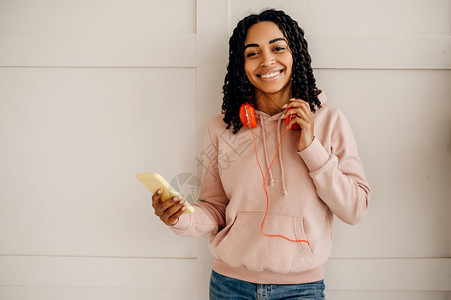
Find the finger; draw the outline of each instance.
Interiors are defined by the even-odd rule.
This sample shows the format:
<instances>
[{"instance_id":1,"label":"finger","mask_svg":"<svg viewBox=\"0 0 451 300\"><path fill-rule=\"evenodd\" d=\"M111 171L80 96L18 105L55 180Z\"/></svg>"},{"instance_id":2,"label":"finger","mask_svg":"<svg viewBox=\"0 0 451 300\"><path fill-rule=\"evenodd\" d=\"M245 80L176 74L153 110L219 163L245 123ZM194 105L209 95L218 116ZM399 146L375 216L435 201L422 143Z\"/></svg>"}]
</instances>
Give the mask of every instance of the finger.
<instances>
[{"instance_id":1,"label":"finger","mask_svg":"<svg viewBox=\"0 0 451 300\"><path fill-rule=\"evenodd\" d=\"M180 199L178 196L173 197L173 198L163 202L156 203L155 209L155 213L156 215L161 217L165 212L167 210L171 207L177 204Z\"/></svg>"},{"instance_id":2,"label":"finger","mask_svg":"<svg viewBox=\"0 0 451 300\"><path fill-rule=\"evenodd\" d=\"M303 101L301 102L296 102L291 106L289 107L292 109L296 109L301 110L308 114L310 114L311 113L310 106L307 102Z\"/></svg>"},{"instance_id":3,"label":"finger","mask_svg":"<svg viewBox=\"0 0 451 300\"><path fill-rule=\"evenodd\" d=\"M287 126L287 129L292 127L292 125L296 123L299 124L302 130L306 130L310 128L311 127L311 123L295 115L295 117L291 119Z\"/></svg>"},{"instance_id":4,"label":"finger","mask_svg":"<svg viewBox=\"0 0 451 300\"><path fill-rule=\"evenodd\" d=\"M152 196L152 205L155 207L156 204L161 201L161 195L163 192L163 188L162 190L161 188L157 190Z\"/></svg>"},{"instance_id":5,"label":"finger","mask_svg":"<svg viewBox=\"0 0 451 300\"><path fill-rule=\"evenodd\" d=\"M303 109L301 108L294 108L290 110L289 113L307 121L310 121L311 119L310 114Z\"/></svg>"},{"instance_id":6,"label":"finger","mask_svg":"<svg viewBox=\"0 0 451 300\"><path fill-rule=\"evenodd\" d=\"M165 218L165 224L170 225L175 225L180 217L184 212L186 209L184 205L177 205L166 211Z\"/></svg>"},{"instance_id":7,"label":"finger","mask_svg":"<svg viewBox=\"0 0 451 300\"><path fill-rule=\"evenodd\" d=\"M289 104L288 102L287 107L298 107L302 105L306 105L305 104L309 106L309 103L301 99L296 99L292 98L294 99L290 99Z\"/></svg>"},{"instance_id":8,"label":"finger","mask_svg":"<svg viewBox=\"0 0 451 300\"><path fill-rule=\"evenodd\" d=\"M294 108L289 111L289 113L287 117L287 125L298 123L301 128L304 129L309 128L314 125L313 124L313 117L309 112L305 112L303 109L299 108ZM290 128L292 127L287 127Z\"/></svg>"},{"instance_id":9,"label":"finger","mask_svg":"<svg viewBox=\"0 0 451 300\"><path fill-rule=\"evenodd\" d=\"M176 202L171 206L167 208L164 212L164 216L165 215L168 217L170 217L183 208L184 208L184 206L185 200L183 199L181 200Z\"/></svg>"},{"instance_id":10,"label":"finger","mask_svg":"<svg viewBox=\"0 0 451 300\"><path fill-rule=\"evenodd\" d=\"M182 211L182 209L178 212L166 220L165 224L169 226L173 226L177 224L181 215L182 215L184 211L184 207Z\"/></svg>"},{"instance_id":11,"label":"finger","mask_svg":"<svg viewBox=\"0 0 451 300\"><path fill-rule=\"evenodd\" d=\"M291 114L293 114L297 112L304 112L305 116L310 116L311 114L311 112L310 107L308 103L302 100L296 101L298 100L296 100L292 102L285 107L286 111L284 117L285 118L289 116Z\"/></svg>"}]
</instances>

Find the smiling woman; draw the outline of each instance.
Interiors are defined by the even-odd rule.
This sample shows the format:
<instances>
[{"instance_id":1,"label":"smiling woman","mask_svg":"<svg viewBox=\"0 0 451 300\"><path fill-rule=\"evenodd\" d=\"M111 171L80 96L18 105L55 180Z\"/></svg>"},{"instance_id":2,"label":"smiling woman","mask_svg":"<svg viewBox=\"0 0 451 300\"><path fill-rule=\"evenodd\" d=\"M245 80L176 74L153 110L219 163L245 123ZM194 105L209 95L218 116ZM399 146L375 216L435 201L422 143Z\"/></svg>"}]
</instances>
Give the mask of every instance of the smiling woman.
<instances>
[{"instance_id":1,"label":"smiling woman","mask_svg":"<svg viewBox=\"0 0 451 300\"><path fill-rule=\"evenodd\" d=\"M176 233L183 236L198 237L209 234L211 252L215 258L210 285L210 299L261 299L284 299L288 298L324 299L324 264L329 258L332 241L332 222L335 215L348 224L356 224L365 216L368 206L370 191L358 153L352 132L342 112L326 102L326 94L317 89L303 32L292 18L281 11L267 10L258 15L251 15L239 22L229 41L229 62L223 88L224 94L222 112L210 122L205 137L205 147L213 150L204 155L202 162L204 169L199 200L192 215L183 214L183 203L178 199L162 202L158 192L152 196L156 215ZM226 156L227 166L222 163Z\"/></svg>"},{"instance_id":2,"label":"smiling woman","mask_svg":"<svg viewBox=\"0 0 451 300\"><path fill-rule=\"evenodd\" d=\"M229 61L223 89L224 95L222 110L224 114L224 120L229 126L233 126L233 133L238 132L242 126L241 120L236 116L242 103L247 102L272 115L280 111L280 107L287 103L291 97L301 99L308 103L312 112L322 105L318 98L318 91L313 73L307 42L304 37L304 32L291 17L282 12L271 10L267 10L258 15L252 15L241 20L235 29L229 41ZM280 72L282 76L277 81L278 85L266 86L264 90L269 93L259 93L260 89L256 90L254 85L258 82L265 83L264 79L272 79L273 76L277 77ZM261 75L252 71L259 67ZM270 96L263 102L261 96ZM284 84L283 80L288 80L288 84Z\"/></svg>"}]
</instances>

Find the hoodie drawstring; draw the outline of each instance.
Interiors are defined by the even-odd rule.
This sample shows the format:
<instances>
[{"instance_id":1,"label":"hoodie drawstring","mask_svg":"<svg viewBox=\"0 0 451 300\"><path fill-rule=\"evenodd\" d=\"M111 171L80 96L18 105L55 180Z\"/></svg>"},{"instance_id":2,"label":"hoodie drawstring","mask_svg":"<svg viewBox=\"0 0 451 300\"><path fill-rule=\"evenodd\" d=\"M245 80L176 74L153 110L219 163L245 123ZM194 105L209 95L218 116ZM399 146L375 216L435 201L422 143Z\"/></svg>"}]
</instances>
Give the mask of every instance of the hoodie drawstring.
<instances>
[{"instance_id":1,"label":"hoodie drawstring","mask_svg":"<svg viewBox=\"0 0 451 300\"><path fill-rule=\"evenodd\" d=\"M275 184L274 183L275 181L271 171L269 168L270 165L268 155L266 139L266 134L263 118L260 118L262 128L263 144L265 158L266 164L267 169L269 169L269 173L270 183L269 183L271 186Z\"/></svg>"},{"instance_id":2,"label":"hoodie drawstring","mask_svg":"<svg viewBox=\"0 0 451 300\"><path fill-rule=\"evenodd\" d=\"M282 183L283 195L286 196L288 195L288 191L287 193L285 178L283 161L282 156L282 143L280 143L280 146L278 154L279 158L279 161L281 168ZM280 126L282 118L279 118L277 126L277 139L279 142L281 138L280 135Z\"/></svg>"},{"instance_id":3,"label":"hoodie drawstring","mask_svg":"<svg viewBox=\"0 0 451 300\"><path fill-rule=\"evenodd\" d=\"M282 154L282 146L280 133L281 127L281 122L282 118L278 118L277 129L277 139L280 146L279 145L278 153L279 163L281 167L281 179L283 195L285 196L289 195L286 188L286 184L284 168ZM270 186L274 185L275 181L274 177L271 170L271 166L269 161L266 137L266 131L263 119L263 117L260 117L260 120L262 128L262 134L264 153L265 157L266 165L269 175L269 184Z\"/></svg>"}]
</instances>

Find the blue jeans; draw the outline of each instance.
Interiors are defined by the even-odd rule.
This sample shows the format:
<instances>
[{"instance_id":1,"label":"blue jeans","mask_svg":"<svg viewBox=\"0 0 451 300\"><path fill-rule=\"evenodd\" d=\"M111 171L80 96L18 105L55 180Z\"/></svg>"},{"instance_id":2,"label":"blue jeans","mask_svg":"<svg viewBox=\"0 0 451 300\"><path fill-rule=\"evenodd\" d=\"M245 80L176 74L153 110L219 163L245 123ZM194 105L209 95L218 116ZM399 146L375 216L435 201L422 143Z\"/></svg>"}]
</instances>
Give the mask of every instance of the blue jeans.
<instances>
[{"instance_id":1,"label":"blue jeans","mask_svg":"<svg viewBox=\"0 0 451 300\"><path fill-rule=\"evenodd\" d=\"M325 298L324 292L325 286L323 280L315 282L303 284L280 285L274 284L256 284L231 278L222 275L212 271L210 286L210 300L232 300L243 299L247 300L254 299L258 300L293 299L318 300L324 300Z\"/></svg>"}]
</instances>

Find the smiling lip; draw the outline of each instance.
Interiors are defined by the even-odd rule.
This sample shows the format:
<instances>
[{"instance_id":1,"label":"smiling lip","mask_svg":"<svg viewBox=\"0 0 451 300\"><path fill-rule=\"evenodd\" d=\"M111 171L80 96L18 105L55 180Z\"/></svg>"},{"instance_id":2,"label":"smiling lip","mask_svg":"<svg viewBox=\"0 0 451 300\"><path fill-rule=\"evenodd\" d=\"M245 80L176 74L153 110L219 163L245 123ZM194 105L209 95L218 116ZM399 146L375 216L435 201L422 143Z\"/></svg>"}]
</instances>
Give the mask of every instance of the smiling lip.
<instances>
[{"instance_id":1,"label":"smiling lip","mask_svg":"<svg viewBox=\"0 0 451 300\"><path fill-rule=\"evenodd\" d=\"M263 74L259 74L256 76L262 80L270 80L278 77L283 71L284 70L272 70L268 72L266 72Z\"/></svg>"}]
</instances>

